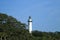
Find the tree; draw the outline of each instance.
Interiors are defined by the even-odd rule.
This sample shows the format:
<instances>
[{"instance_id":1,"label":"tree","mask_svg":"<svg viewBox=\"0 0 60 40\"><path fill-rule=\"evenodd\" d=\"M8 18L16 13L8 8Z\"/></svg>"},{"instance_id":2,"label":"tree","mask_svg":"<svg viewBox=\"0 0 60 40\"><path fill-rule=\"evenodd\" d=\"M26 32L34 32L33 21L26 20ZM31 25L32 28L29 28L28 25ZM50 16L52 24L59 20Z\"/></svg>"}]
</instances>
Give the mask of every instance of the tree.
<instances>
[{"instance_id":1,"label":"tree","mask_svg":"<svg viewBox=\"0 0 60 40\"><path fill-rule=\"evenodd\" d=\"M21 31L25 29L25 24L20 22L13 17L11 16L5 15L7 14L0 13L0 33L1 35L0 36L4 35L2 34L7 34L5 36L7 35L9 37L13 37L10 35L16 36L14 35L19 35L18 32L23 32ZM3 32L4 32L5 33L3 33Z\"/></svg>"}]
</instances>

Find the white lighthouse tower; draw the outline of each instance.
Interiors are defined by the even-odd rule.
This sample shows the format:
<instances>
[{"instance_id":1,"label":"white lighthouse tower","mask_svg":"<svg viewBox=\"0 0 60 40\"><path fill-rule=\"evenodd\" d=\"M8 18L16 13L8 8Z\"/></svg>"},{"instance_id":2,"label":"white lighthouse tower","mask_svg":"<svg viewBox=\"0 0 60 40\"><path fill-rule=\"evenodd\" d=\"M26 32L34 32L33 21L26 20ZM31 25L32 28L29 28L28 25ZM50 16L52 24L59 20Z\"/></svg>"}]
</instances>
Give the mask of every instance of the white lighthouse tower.
<instances>
[{"instance_id":1,"label":"white lighthouse tower","mask_svg":"<svg viewBox=\"0 0 60 40\"><path fill-rule=\"evenodd\" d=\"M32 21L31 16L29 16L28 23L29 34L30 33L32 33Z\"/></svg>"}]
</instances>

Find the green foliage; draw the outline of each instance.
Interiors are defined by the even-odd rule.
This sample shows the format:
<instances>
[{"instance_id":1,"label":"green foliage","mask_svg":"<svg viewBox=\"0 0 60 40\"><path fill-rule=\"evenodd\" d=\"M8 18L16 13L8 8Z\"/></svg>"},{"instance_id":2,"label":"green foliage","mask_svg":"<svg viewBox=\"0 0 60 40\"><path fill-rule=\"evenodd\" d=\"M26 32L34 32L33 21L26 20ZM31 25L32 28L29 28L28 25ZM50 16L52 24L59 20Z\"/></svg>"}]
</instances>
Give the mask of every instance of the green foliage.
<instances>
[{"instance_id":1,"label":"green foliage","mask_svg":"<svg viewBox=\"0 0 60 40\"><path fill-rule=\"evenodd\" d=\"M38 36L39 40L60 40L60 32L45 32L37 31L33 31L32 35L37 38Z\"/></svg>"}]
</instances>

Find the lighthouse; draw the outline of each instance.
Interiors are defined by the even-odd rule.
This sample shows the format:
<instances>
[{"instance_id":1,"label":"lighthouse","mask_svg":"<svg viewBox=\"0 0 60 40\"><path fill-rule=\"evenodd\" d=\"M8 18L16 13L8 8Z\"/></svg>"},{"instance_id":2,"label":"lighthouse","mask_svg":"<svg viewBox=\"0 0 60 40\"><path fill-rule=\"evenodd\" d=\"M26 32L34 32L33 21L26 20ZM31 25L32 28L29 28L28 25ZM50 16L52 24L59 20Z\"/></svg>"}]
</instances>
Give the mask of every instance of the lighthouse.
<instances>
[{"instance_id":1,"label":"lighthouse","mask_svg":"<svg viewBox=\"0 0 60 40\"><path fill-rule=\"evenodd\" d=\"M32 33L32 20L31 16L29 16L28 23L29 34L30 33Z\"/></svg>"}]
</instances>

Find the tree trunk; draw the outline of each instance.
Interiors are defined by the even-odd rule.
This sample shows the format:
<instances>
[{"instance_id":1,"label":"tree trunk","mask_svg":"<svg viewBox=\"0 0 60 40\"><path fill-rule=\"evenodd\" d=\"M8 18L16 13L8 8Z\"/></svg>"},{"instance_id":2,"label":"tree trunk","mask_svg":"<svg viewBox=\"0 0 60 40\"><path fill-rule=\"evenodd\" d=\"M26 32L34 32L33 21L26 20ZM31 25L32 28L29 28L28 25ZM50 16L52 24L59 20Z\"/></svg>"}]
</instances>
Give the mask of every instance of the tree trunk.
<instances>
[{"instance_id":1,"label":"tree trunk","mask_svg":"<svg viewBox=\"0 0 60 40\"><path fill-rule=\"evenodd\" d=\"M6 37L4 37L4 40L6 40Z\"/></svg>"},{"instance_id":2,"label":"tree trunk","mask_svg":"<svg viewBox=\"0 0 60 40\"><path fill-rule=\"evenodd\" d=\"M2 36L1 35L1 40L2 40Z\"/></svg>"}]
</instances>

